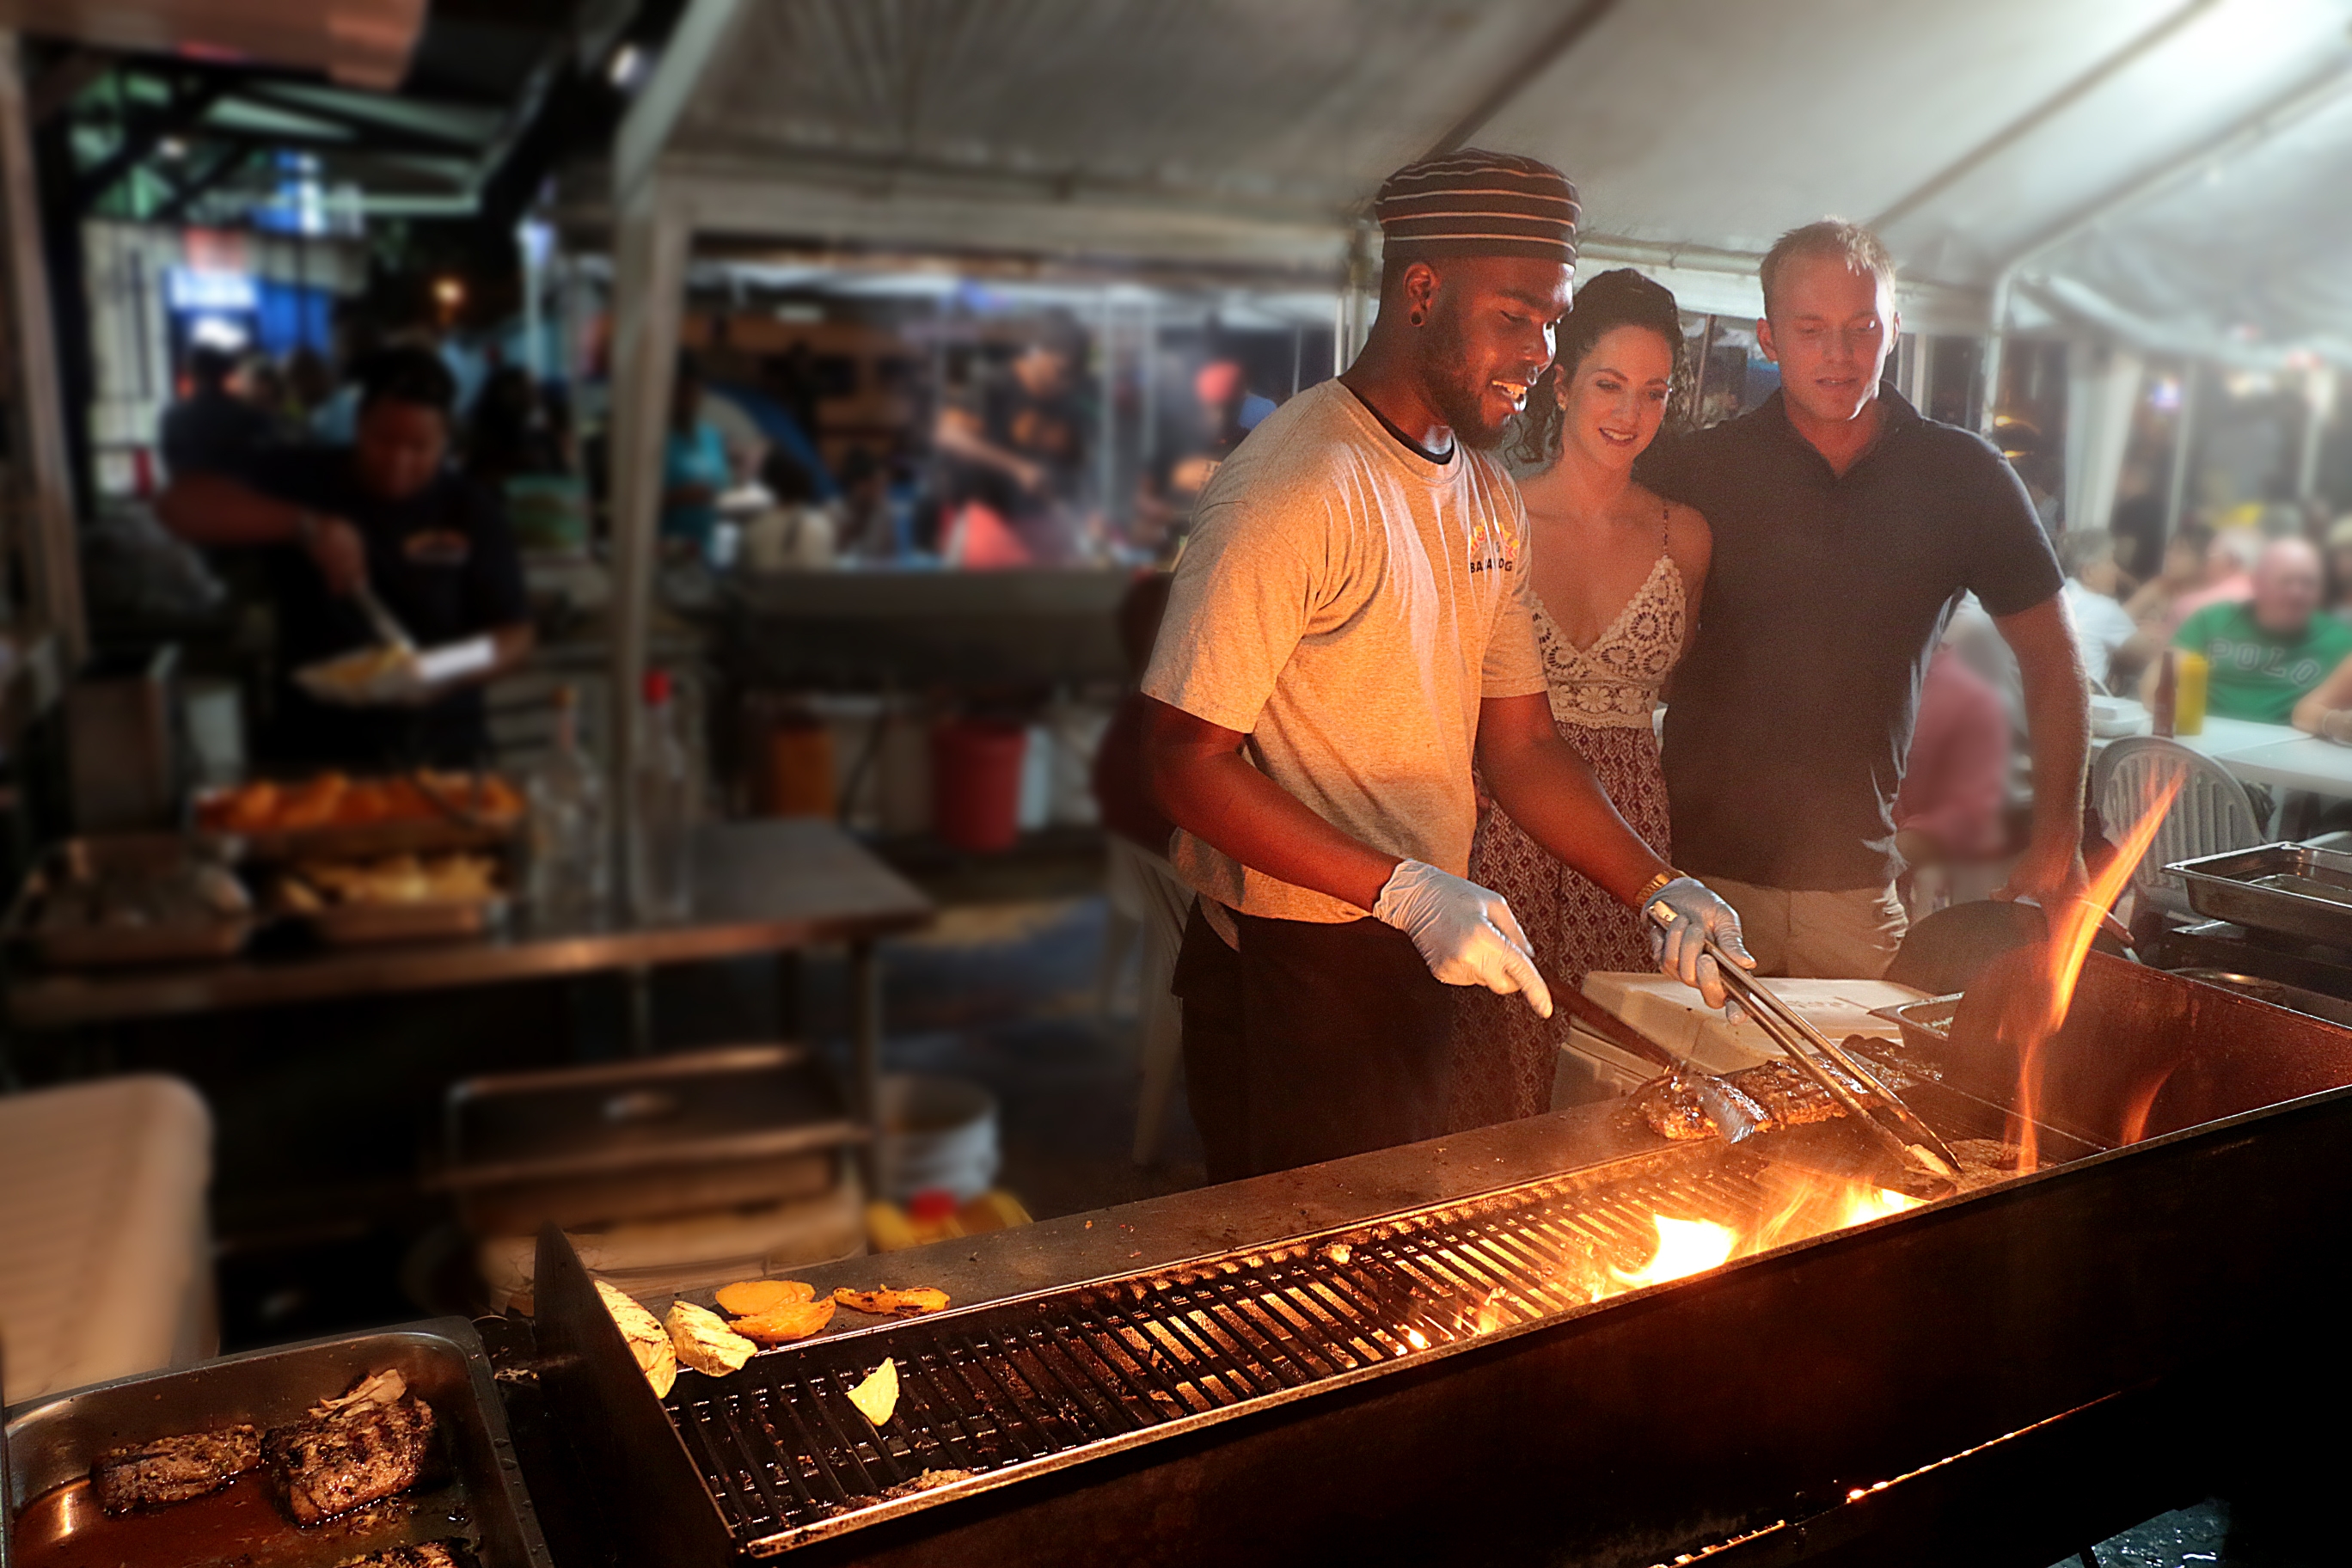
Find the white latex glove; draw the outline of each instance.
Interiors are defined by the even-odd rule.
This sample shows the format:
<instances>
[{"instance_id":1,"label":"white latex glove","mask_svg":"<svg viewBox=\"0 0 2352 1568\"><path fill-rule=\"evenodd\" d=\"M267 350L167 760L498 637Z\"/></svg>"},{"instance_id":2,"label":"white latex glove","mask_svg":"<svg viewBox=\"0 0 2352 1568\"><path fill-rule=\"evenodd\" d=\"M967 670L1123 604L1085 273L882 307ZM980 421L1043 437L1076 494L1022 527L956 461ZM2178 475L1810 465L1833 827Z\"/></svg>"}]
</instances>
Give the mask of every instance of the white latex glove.
<instances>
[{"instance_id":1,"label":"white latex glove","mask_svg":"<svg viewBox=\"0 0 2352 1568\"><path fill-rule=\"evenodd\" d=\"M1734 1011L1713 957L1705 952L1705 938L1711 937L1727 955L1751 971L1757 963L1744 947L1738 915L1731 906L1695 879L1685 877L1667 883L1645 901L1644 910L1650 920L1652 946L1663 973L1699 990L1708 1006ZM1672 918L1662 920L1658 914L1661 905Z\"/></svg>"},{"instance_id":2,"label":"white latex glove","mask_svg":"<svg viewBox=\"0 0 2352 1568\"><path fill-rule=\"evenodd\" d=\"M1412 941L1434 977L1451 985L1482 984L1499 994L1520 993L1539 1017L1550 1018L1554 1006L1526 938L1502 896L1417 860L1404 859L1395 868L1371 910L1375 918L1406 933Z\"/></svg>"}]
</instances>

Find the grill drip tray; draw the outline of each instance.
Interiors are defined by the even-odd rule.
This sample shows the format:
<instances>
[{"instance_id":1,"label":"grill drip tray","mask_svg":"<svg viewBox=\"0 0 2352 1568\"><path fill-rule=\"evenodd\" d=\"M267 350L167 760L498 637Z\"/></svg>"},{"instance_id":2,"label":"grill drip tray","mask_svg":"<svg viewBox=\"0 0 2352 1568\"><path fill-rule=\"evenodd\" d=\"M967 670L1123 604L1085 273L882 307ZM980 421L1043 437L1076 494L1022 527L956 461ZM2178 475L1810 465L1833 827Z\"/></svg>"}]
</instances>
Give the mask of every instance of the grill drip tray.
<instances>
[{"instance_id":1,"label":"grill drip tray","mask_svg":"<svg viewBox=\"0 0 2352 1568\"><path fill-rule=\"evenodd\" d=\"M1373 1223L1139 1276L1057 1290L829 1338L759 1358L723 1380L685 1374L665 1406L738 1548L762 1556L945 1500L1288 1401L1590 1309L1638 1288L1662 1241L1654 1216L1715 1223L1769 1245L1777 1218L1791 1242L1853 1221L1851 1215L1804 1214L1805 1204L1840 1202L1801 1173L1746 1149L1709 1142ZM893 1417L877 1432L846 1396L887 1356L896 1359L902 1392Z\"/></svg>"}]
</instances>

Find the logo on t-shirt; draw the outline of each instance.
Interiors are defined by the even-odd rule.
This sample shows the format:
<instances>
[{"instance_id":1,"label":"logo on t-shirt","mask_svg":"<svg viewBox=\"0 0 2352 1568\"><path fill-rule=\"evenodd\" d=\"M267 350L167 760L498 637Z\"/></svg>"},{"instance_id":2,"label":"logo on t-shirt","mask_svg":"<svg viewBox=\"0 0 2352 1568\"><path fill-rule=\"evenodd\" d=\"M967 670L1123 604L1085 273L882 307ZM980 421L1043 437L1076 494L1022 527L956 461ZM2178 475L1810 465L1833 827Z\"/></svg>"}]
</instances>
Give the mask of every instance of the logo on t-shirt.
<instances>
[{"instance_id":1,"label":"logo on t-shirt","mask_svg":"<svg viewBox=\"0 0 2352 1568\"><path fill-rule=\"evenodd\" d=\"M1490 514L1477 517L1473 521L1468 536L1468 570L1474 574L1489 571L1511 572L1516 568L1517 531L1502 520Z\"/></svg>"},{"instance_id":2,"label":"logo on t-shirt","mask_svg":"<svg viewBox=\"0 0 2352 1568\"><path fill-rule=\"evenodd\" d=\"M418 565L449 567L463 566L470 557L470 540L464 532L447 529L425 529L409 535L402 543L403 552L411 562Z\"/></svg>"}]
</instances>

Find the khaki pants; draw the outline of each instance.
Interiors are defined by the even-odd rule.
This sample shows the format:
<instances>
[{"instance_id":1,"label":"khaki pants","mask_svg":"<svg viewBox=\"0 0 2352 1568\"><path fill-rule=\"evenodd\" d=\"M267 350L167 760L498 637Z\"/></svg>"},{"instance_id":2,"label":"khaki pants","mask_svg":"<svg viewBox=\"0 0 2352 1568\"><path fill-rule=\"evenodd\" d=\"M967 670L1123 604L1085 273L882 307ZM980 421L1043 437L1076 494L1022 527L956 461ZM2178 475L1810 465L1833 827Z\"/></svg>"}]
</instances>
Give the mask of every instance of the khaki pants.
<instances>
[{"instance_id":1,"label":"khaki pants","mask_svg":"<svg viewBox=\"0 0 2352 1568\"><path fill-rule=\"evenodd\" d=\"M1907 928L1907 916L1892 886L1850 890L1790 890L1761 887L1721 878L1706 877L1704 883L1733 906L1739 916L1746 944L1765 976L1877 980L1887 971Z\"/></svg>"}]
</instances>

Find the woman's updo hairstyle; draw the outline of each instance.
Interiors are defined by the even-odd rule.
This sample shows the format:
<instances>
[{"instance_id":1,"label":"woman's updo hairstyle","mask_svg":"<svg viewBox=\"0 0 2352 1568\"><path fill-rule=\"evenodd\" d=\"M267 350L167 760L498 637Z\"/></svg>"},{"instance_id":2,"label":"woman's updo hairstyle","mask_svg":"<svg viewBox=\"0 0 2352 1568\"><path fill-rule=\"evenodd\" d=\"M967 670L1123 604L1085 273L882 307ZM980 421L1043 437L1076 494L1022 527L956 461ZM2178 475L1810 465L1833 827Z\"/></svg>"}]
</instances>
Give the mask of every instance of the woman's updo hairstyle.
<instances>
[{"instance_id":1,"label":"woman's updo hairstyle","mask_svg":"<svg viewBox=\"0 0 2352 1568\"><path fill-rule=\"evenodd\" d=\"M1632 269L1621 268L1600 274L1575 292L1572 310L1559 327L1554 362L1530 390L1509 455L1522 465L1546 465L1557 455L1562 415L1556 391L1562 376L1573 378L1598 341L1617 328L1631 325L1655 331L1669 347L1674 363L1667 405L1666 427L1675 425L1688 379L1679 309L1671 291Z\"/></svg>"}]
</instances>

